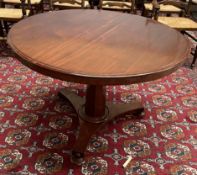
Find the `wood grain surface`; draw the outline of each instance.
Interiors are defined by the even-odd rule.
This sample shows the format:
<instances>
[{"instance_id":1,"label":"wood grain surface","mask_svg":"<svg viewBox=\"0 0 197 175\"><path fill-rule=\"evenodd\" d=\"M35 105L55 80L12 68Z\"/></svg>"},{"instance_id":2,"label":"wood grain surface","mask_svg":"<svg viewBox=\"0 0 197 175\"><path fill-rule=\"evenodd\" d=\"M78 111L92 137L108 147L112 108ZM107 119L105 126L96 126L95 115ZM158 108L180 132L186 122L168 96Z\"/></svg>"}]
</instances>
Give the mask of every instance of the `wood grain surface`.
<instances>
[{"instance_id":1,"label":"wood grain surface","mask_svg":"<svg viewBox=\"0 0 197 175\"><path fill-rule=\"evenodd\" d=\"M169 74L177 69L185 60L189 54L190 50L190 45L188 39L175 30L150 19L135 15L123 13L99 10L63 10L45 13L33 16L19 22L13 26L8 35L8 43L19 56L19 60L34 70L46 75L56 78L64 80L83 83L100 85L125 84L147 81L156 79Z\"/></svg>"}]
</instances>

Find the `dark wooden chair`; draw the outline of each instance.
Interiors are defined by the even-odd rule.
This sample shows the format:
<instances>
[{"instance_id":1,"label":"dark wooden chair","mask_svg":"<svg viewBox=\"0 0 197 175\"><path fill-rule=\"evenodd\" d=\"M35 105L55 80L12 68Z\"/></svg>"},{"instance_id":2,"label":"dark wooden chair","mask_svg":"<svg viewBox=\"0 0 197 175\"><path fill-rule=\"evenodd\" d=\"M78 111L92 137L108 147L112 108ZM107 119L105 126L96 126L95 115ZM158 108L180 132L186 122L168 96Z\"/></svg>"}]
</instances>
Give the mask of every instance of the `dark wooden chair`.
<instances>
[{"instance_id":1,"label":"dark wooden chair","mask_svg":"<svg viewBox=\"0 0 197 175\"><path fill-rule=\"evenodd\" d=\"M184 15L183 12L185 12L185 7L186 3L180 2L182 3L177 3L176 1L172 0L167 0L159 1L159 2L156 0L152 0L152 2L145 2L144 5L142 13L142 16L153 17L151 16L152 14L154 4L158 4L160 9L160 15L161 13L165 15L170 16L173 14L175 14L179 16L183 16Z\"/></svg>"},{"instance_id":2,"label":"dark wooden chair","mask_svg":"<svg viewBox=\"0 0 197 175\"><path fill-rule=\"evenodd\" d=\"M193 68L195 65L197 58L197 40L196 36L193 35L186 31L182 31L182 33L186 35L193 40L196 44L195 48L191 51L192 56L193 54L193 59L190 67Z\"/></svg>"},{"instance_id":3,"label":"dark wooden chair","mask_svg":"<svg viewBox=\"0 0 197 175\"><path fill-rule=\"evenodd\" d=\"M187 3L187 9L186 9L189 16L192 16L194 12L197 12L197 0L181 0L182 2Z\"/></svg>"},{"instance_id":4,"label":"dark wooden chair","mask_svg":"<svg viewBox=\"0 0 197 175\"><path fill-rule=\"evenodd\" d=\"M155 3L153 7L153 12L152 10L153 16L153 18L159 22L175 29L180 31L181 33L186 35L191 39L197 44L197 38L193 35L190 34L189 31L197 31L197 23L193 20L189 18L187 14L188 14L187 10L185 7L186 13L185 11L185 16L180 17L178 16L160 16L160 8L159 4ZM197 46L196 44L194 51L191 52L191 53L193 56L193 60L191 64L191 68L193 68L197 59Z\"/></svg>"},{"instance_id":5,"label":"dark wooden chair","mask_svg":"<svg viewBox=\"0 0 197 175\"><path fill-rule=\"evenodd\" d=\"M77 9L86 8L90 8L89 2L86 0L50 0L51 11L52 10L57 9L61 10L62 9Z\"/></svg>"},{"instance_id":6,"label":"dark wooden chair","mask_svg":"<svg viewBox=\"0 0 197 175\"><path fill-rule=\"evenodd\" d=\"M121 0L100 0L99 7L101 9L105 10L120 11L132 13L136 13L135 8L135 0L127 0L129 1Z\"/></svg>"},{"instance_id":7,"label":"dark wooden chair","mask_svg":"<svg viewBox=\"0 0 197 175\"><path fill-rule=\"evenodd\" d=\"M22 19L30 15L31 10L27 8L31 8L30 2L29 2L27 7L25 4L25 0L21 0L21 3L19 8L9 7L4 4L1 1L0 6L0 11L1 29L0 31L1 37L6 37L9 30L9 29L13 23L17 22Z\"/></svg>"},{"instance_id":8,"label":"dark wooden chair","mask_svg":"<svg viewBox=\"0 0 197 175\"><path fill-rule=\"evenodd\" d=\"M35 13L34 14L36 13L43 12L43 0L24 0L24 4L25 6L29 6L30 3L31 5L31 12ZM2 2L4 5L4 6L8 5L18 8L21 6L21 0L2 0Z\"/></svg>"}]
</instances>

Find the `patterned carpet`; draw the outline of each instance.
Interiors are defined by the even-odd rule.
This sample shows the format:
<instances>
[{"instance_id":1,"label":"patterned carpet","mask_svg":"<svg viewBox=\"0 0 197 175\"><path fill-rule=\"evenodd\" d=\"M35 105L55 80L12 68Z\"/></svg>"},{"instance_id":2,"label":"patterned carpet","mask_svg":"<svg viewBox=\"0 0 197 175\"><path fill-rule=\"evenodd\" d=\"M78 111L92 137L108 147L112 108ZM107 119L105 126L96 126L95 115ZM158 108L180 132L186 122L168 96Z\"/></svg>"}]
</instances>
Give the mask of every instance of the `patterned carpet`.
<instances>
[{"instance_id":1,"label":"patterned carpet","mask_svg":"<svg viewBox=\"0 0 197 175\"><path fill-rule=\"evenodd\" d=\"M141 100L145 108L145 113L142 120L130 115L119 117L114 121L108 124L105 128L92 138L87 149L85 162L81 168L71 164L69 160L70 152L75 141L78 127L78 120L75 112L67 102L59 98L57 94L60 89L67 88L79 95L84 97L85 89L85 85L60 81L37 73L24 66L14 58L10 52L1 51L0 56L0 161L0 175L36 175L43 174L66 175L78 175L82 174L89 175L128 175L132 174L137 175L166 175L164 174L179 175L184 174L193 175L197 175L197 69L192 70L184 66L169 76L163 78L152 82L122 86L107 86L107 99L116 103L120 102L126 103L137 98ZM133 158L126 168L122 167L128 156L130 154Z\"/></svg>"}]
</instances>

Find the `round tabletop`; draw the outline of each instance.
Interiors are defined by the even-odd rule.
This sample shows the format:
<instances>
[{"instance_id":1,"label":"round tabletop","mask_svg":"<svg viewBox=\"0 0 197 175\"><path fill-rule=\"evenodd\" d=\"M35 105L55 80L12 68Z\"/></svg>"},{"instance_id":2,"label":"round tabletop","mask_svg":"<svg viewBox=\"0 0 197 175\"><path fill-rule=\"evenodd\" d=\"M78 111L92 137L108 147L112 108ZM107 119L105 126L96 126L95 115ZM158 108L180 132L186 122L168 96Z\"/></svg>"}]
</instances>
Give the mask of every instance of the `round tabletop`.
<instances>
[{"instance_id":1,"label":"round tabletop","mask_svg":"<svg viewBox=\"0 0 197 175\"><path fill-rule=\"evenodd\" d=\"M190 50L190 45L188 40L181 34L175 30L150 19L135 15L123 13L100 10L87 10L68 10L56 11L35 15L19 22L12 27L8 35L8 43L19 57L20 61L34 70L46 75L56 78L69 81L91 84L103 85L122 84L134 83L152 80L169 74L177 69L185 60L189 54Z\"/></svg>"}]
</instances>

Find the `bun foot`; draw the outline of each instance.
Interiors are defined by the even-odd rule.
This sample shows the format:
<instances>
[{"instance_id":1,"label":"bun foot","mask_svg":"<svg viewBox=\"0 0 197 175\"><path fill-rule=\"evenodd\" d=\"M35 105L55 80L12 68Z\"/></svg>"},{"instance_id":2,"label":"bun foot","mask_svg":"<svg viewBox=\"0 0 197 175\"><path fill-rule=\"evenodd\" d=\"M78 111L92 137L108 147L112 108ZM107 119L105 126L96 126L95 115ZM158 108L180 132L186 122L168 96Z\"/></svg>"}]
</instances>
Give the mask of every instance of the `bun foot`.
<instances>
[{"instance_id":1,"label":"bun foot","mask_svg":"<svg viewBox=\"0 0 197 175\"><path fill-rule=\"evenodd\" d=\"M84 153L76 152L77 151L72 151L71 158L71 162L75 164L80 166L80 164L81 166L84 161Z\"/></svg>"},{"instance_id":2,"label":"bun foot","mask_svg":"<svg viewBox=\"0 0 197 175\"><path fill-rule=\"evenodd\" d=\"M135 118L142 119L143 118L144 110L144 108L140 108L142 109L137 109L133 111L132 112L132 113L135 117L136 114L137 117Z\"/></svg>"}]
</instances>

